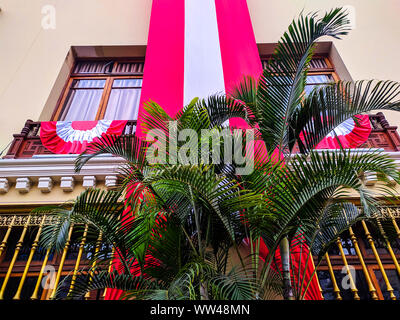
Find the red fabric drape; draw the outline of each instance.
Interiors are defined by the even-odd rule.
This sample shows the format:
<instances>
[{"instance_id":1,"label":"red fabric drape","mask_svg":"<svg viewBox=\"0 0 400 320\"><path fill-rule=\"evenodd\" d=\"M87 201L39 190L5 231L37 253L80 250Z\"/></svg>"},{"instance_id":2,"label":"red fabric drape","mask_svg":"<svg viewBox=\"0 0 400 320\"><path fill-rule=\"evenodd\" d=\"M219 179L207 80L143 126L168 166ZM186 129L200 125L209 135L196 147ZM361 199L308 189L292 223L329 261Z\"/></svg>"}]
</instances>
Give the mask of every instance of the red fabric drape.
<instances>
[{"instance_id":1,"label":"red fabric drape","mask_svg":"<svg viewBox=\"0 0 400 320\"><path fill-rule=\"evenodd\" d=\"M352 119L347 120L353 123L353 129L349 132L345 132L345 134L341 134L336 136L330 136L326 137L317 145L315 149L340 149L340 145L345 149L350 148L356 148L360 146L367 141L369 137L372 130L370 122L368 115L356 115L357 122ZM339 145L338 139L340 143Z\"/></svg>"},{"instance_id":2,"label":"red fabric drape","mask_svg":"<svg viewBox=\"0 0 400 320\"><path fill-rule=\"evenodd\" d=\"M132 208L129 204L129 200L136 191L139 185L135 183L135 184L127 186L127 193L125 197L125 203L126 207L123 213L123 220L122 224L127 224L133 217L133 212ZM124 292L123 290L113 289L106 289L105 300L119 300ZM117 252L114 252L114 258L112 264L111 271L119 270L123 269ZM137 263L135 263L131 270L132 273L136 272L139 268Z\"/></svg>"},{"instance_id":3,"label":"red fabric drape","mask_svg":"<svg viewBox=\"0 0 400 320\"><path fill-rule=\"evenodd\" d=\"M79 154L85 151L91 144L99 141L99 138L109 135L121 135L127 123L127 120L101 121L87 121L59 122L42 122L40 130L40 138L44 147L55 154Z\"/></svg>"},{"instance_id":4,"label":"red fabric drape","mask_svg":"<svg viewBox=\"0 0 400 320\"><path fill-rule=\"evenodd\" d=\"M290 245L291 267L291 275L292 287L296 286L298 291L300 290L301 282L304 276L303 286L301 292L303 295L314 271L313 261L311 261L312 257L307 258L309 255L309 249L305 242L297 237L298 238L293 239ZM317 277L315 273L304 297L307 300L323 300L318 283ZM271 265L271 268L277 272L282 272L282 264L281 260L280 249L278 248L275 252L274 261ZM269 251L264 241L260 238L259 253L260 261L261 259L264 263ZM244 243L249 247L251 242L247 238Z\"/></svg>"},{"instance_id":5,"label":"red fabric drape","mask_svg":"<svg viewBox=\"0 0 400 320\"><path fill-rule=\"evenodd\" d=\"M127 187L127 193L125 197L125 205L126 207L123 213L122 224L126 226L130 222L134 219L133 212L133 208L131 207L129 199L132 197L139 202L146 201L146 191L147 191L145 187L139 183L133 183ZM105 300L119 300L124 292L123 290L113 289L107 289L106 291ZM118 271L124 270L121 263L117 252L115 252L114 257L112 264L111 271L119 270ZM141 274L139 265L137 261L132 265L131 270L132 274L137 275ZM146 262L151 261L153 266L155 262L154 259L150 254L145 254L144 261L145 269L147 264ZM153 229L152 233L154 237L159 237L160 235L157 229ZM157 218L166 221L166 217L161 213ZM156 219L156 226L159 227L159 220ZM147 192L147 196L153 196Z\"/></svg>"},{"instance_id":6,"label":"red fabric drape","mask_svg":"<svg viewBox=\"0 0 400 320\"><path fill-rule=\"evenodd\" d=\"M143 103L149 100L153 100L161 105L169 115L174 116L183 106L184 80L184 72L185 8L183 0L153 0L147 50L142 93L140 105L137 133L139 137L143 137L143 129L141 125L144 110ZM246 0L216 0L215 3L225 84L225 91L229 94L244 76L249 75L257 78L263 72L247 6ZM305 298L320 299L318 285L314 276ZM302 253L293 251L293 258L297 257L298 265L297 270L304 265L308 250L303 248ZM230 123L231 127L249 128L243 119L231 119ZM121 296L121 292L116 290L107 290L106 299L116 299ZM312 265L307 264L306 280L312 274ZM257 141L256 146L258 150L265 150L265 144ZM135 187L128 188L128 193L132 193ZM168 61L167 65L161 61Z\"/></svg>"}]
</instances>

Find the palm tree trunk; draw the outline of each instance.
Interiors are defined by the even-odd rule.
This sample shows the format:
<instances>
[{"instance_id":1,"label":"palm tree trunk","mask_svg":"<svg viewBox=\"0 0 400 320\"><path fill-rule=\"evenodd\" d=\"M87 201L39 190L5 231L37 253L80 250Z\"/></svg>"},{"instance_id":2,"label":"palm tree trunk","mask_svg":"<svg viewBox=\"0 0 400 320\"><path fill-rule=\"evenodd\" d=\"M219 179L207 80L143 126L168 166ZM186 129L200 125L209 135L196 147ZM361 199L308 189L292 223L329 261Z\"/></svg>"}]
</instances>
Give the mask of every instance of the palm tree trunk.
<instances>
[{"instance_id":1,"label":"palm tree trunk","mask_svg":"<svg viewBox=\"0 0 400 320\"><path fill-rule=\"evenodd\" d=\"M200 257L204 260L204 252L202 247L201 230L200 222L198 214L196 207L192 189L193 188L189 187L190 194L192 199L192 204L194 213L196 229L197 229L198 243L199 253ZM205 283L204 282L200 282L200 294L201 300L209 300L209 299L207 291L207 287Z\"/></svg>"},{"instance_id":2,"label":"palm tree trunk","mask_svg":"<svg viewBox=\"0 0 400 320\"><path fill-rule=\"evenodd\" d=\"M203 282L201 282L200 285L200 294L201 300L209 300L208 292L207 291L207 287L205 283Z\"/></svg>"},{"instance_id":3,"label":"palm tree trunk","mask_svg":"<svg viewBox=\"0 0 400 320\"><path fill-rule=\"evenodd\" d=\"M286 237L281 240L280 245L280 250L282 265L283 281L284 289L283 296L285 300L294 300L293 292L291 283L290 268L290 251L289 242L287 237Z\"/></svg>"}]
</instances>

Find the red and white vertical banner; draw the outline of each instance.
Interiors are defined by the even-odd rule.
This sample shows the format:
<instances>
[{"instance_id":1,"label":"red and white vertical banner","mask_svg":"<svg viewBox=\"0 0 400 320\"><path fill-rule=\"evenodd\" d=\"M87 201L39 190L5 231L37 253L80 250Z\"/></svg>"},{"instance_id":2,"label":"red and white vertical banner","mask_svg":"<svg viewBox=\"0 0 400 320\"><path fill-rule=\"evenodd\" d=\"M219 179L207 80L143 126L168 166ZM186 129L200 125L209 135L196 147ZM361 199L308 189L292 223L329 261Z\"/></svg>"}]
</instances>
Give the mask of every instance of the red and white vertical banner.
<instances>
[{"instance_id":1,"label":"red and white vertical banner","mask_svg":"<svg viewBox=\"0 0 400 320\"><path fill-rule=\"evenodd\" d=\"M246 0L153 0L145 65L138 124L138 135L142 136L141 120L144 110L143 103L151 100L162 106L172 117L195 97L205 98L211 94L222 93L228 93L246 76L258 77L262 71L262 67L253 31Z\"/></svg>"},{"instance_id":2,"label":"red and white vertical banner","mask_svg":"<svg viewBox=\"0 0 400 320\"><path fill-rule=\"evenodd\" d=\"M204 98L212 94L221 93L229 94L246 76L259 77L262 71L262 67L246 0L153 0L150 23L142 89L138 120L137 135L142 138L144 134L141 127L142 117L144 113L144 103L151 100L159 104L170 116L174 116L179 111L195 97ZM118 299L122 292L118 290L107 290L106 300ZM230 121L230 125L243 128L248 127L243 119L235 119ZM312 288L319 285L313 280Z\"/></svg>"}]
</instances>

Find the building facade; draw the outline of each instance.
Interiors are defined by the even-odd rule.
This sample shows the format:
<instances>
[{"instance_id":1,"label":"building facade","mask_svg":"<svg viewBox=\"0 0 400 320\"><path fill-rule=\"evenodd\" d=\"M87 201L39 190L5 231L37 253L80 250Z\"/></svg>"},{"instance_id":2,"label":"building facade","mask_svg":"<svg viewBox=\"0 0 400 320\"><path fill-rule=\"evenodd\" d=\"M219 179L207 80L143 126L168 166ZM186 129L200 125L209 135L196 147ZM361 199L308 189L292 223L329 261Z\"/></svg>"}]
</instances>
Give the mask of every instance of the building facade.
<instances>
[{"instance_id":1,"label":"building facade","mask_svg":"<svg viewBox=\"0 0 400 320\"><path fill-rule=\"evenodd\" d=\"M45 205L60 204L73 199L84 190L91 187L112 188L117 184L116 170L120 161L112 156L93 159L78 175L74 169L75 155L57 155L43 145L40 135L42 121L105 120L110 121L118 119L121 106L131 106L121 134L131 134L135 131L142 85L152 4L152 0L68 0L0 0L0 111L0 147L2 151L0 165L0 299L50 299L54 292L41 284L48 272L55 272L56 283L67 277L65 292L69 291L75 270L88 264L84 254L85 240L75 241L71 238L63 252L56 254L39 247L38 240L42 227L52 221L50 216L36 216L29 214L34 208ZM397 18L400 8L400 4L397 0L307 1L286 0L282 1L247 0L258 51L262 63L268 60L277 42L293 18L301 12L325 11L338 6L350 6L354 23L352 32L342 40L322 41L318 44L310 71L310 85L331 80L386 79L400 81L400 65L397 61L397 53L400 49L400 22ZM367 224L361 224L350 230L346 238L338 239L337 246L326 255L318 270L319 282L324 299L400 299L400 242L385 244L377 240ZM400 114L387 112L370 114L372 133L363 148L382 148L400 163L400 137L397 129L400 124ZM383 213L391 216L399 236L400 206L381 207ZM373 176L365 177L365 183L372 190L378 187ZM355 284L346 289L342 286L343 278L350 277ZM102 299L105 292L92 292L87 299ZM159 64L169 64L168 60L160 60ZM83 105L88 114L81 114Z\"/></svg>"}]
</instances>

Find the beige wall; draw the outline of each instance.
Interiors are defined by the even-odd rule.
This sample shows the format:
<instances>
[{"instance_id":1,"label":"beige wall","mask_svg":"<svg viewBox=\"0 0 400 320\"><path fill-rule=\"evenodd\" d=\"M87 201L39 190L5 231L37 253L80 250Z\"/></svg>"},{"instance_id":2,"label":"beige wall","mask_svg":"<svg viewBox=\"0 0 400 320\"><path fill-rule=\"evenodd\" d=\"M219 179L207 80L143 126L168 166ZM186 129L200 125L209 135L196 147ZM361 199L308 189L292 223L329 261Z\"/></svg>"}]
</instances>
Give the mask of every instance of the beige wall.
<instances>
[{"instance_id":1,"label":"beige wall","mask_svg":"<svg viewBox=\"0 0 400 320\"><path fill-rule=\"evenodd\" d=\"M12 134L20 131L26 119L38 120L64 63L67 54L71 46L82 45L146 45L151 6L151 0L0 0L0 87L0 150L4 148L12 138ZM354 79L373 78L400 80L400 64L397 59L400 49L400 0L349 0L345 1L335 0L248 0L249 7L258 43L269 43L277 41L290 22L303 8L305 12L317 9L325 9L343 5L354 5L357 15L357 28L342 41L334 41L343 60ZM48 4L55 4L57 16L57 26L55 30L42 30L41 25L41 7ZM400 116L388 115L390 123L400 125Z\"/></svg>"},{"instance_id":2,"label":"beige wall","mask_svg":"<svg viewBox=\"0 0 400 320\"><path fill-rule=\"evenodd\" d=\"M73 192L67 193L62 190L59 185L55 186L50 193L43 193L35 185L30 191L29 193L22 194L18 192L15 188L11 188L11 190L6 194L0 196L1 202L0 209L4 207L17 207L30 206L32 207L50 205L56 205L65 203L71 201L75 200L78 195L82 193L85 189L80 185L75 188ZM97 187L103 189L105 188L103 184L99 184Z\"/></svg>"},{"instance_id":3,"label":"beige wall","mask_svg":"<svg viewBox=\"0 0 400 320\"><path fill-rule=\"evenodd\" d=\"M12 134L20 131L28 118L38 120L71 46L78 45L146 45L152 0L0 0L0 69L0 150L4 148L12 138ZM41 26L42 15L41 11L43 6L49 4L55 4L57 23L55 30L44 30Z\"/></svg>"}]
</instances>

